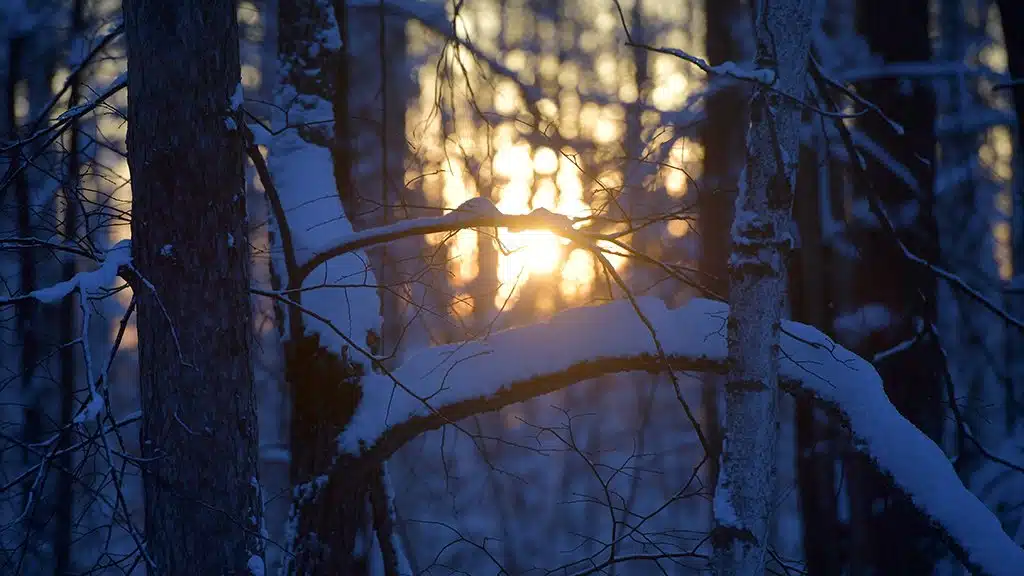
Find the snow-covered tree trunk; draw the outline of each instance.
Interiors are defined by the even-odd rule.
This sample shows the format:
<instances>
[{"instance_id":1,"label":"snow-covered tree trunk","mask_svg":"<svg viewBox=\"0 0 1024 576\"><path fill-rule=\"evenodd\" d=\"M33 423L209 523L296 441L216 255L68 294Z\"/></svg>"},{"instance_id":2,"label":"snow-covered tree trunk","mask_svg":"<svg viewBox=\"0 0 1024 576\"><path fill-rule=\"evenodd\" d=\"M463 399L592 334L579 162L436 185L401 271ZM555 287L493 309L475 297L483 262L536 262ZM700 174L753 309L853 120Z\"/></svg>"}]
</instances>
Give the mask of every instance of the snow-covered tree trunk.
<instances>
[{"instance_id":1,"label":"snow-covered tree trunk","mask_svg":"<svg viewBox=\"0 0 1024 576\"><path fill-rule=\"evenodd\" d=\"M775 502L775 454L777 426L779 343L786 282L785 255L791 244L791 208L798 156L802 110L797 100L804 97L813 3L809 0L778 0L754 6L758 67L774 69L770 86L758 86L751 107L747 146L747 164L736 203L732 235L733 245L729 265L730 284L729 297L732 310L727 326L729 365L726 386L726 408L723 450L714 504L713 563L716 574L749 576L763 573L770 518Z\"/></svg>"},{"instance_id":2,"label":"snow-covered tree trunk","mask_svg":"<svg viewBox=\"0 0 1024 576\"><path fill-rule=\"evenodd\" d=\"M701 242L700 269L710 277L705 282L716 294L725 294L729 287L727 265L730 246L728 225L732 220L732 208L743 164L744 136L743 112L749 97L748 87L740 85L717 91L707 97L705 111L707 117L701 135L704 152L703 173L700 187L697 191L698 220ZM744 55L735 33L737 26L744 14L740 0L705 0L706 31L705 38L706 55L710 64L718 65L723 62L741 60ZM717 446L721 443L720 405L723 379L720 374L703 374L701 405L705 429L709 440ZM719 462L715 461L709 464L708 477L711 483L716 482Z\"/></svg>"},{"instance_id":3,"label":"snow-covered tree trunk","mask_svg":"<svg viewBox=\"0 0 1024 576\"><path fill-rule=\"evenodd\" d=\"M252 336L242 138L238 129L241 94L238 31L234 1L186 0L174 2L131 0L123 5L129 60L128 154L133 186L132 261L141 278L134 284L138 303L138 354L143 414L142 441L146 503L146 547L159 575L262 574L261 504L257 472L257 424L250 352Z\"/></svg>"},{"instance_id":4,"label":"snow-covered tree trunk","mask_svg":"<svg viewBox=\"0 0 1024 576\"><path fill-rule=\"evenodd\" d=\"M290 438L292 501L287 538L287 573L317 575L345 574L355 576L367 573L374 550L370 506L372 488L380 486L379 468L338 453L336 439L349 423L363 395L359 380L370 371L370 362L356 347L365 349L368 331L380 332L380 305L374 286L376 282L363 254L351 253L331 259L305 275L299 269L315 248L353 229L342 204L342 182L349 182L348 142L337 134L344 129L332 97L347 90L338 10L344 7L322 0L307 0L300 2L281 2L278 13L278 45L279 73L274 97L280 112L275 119L277 135L270 143L270 167L277 198L270 198L273 221L272 248L274 273L280 288L293 288L282 297L293 303L280 308L286 377L291 397Z\"/></svg>"}]
</instances>

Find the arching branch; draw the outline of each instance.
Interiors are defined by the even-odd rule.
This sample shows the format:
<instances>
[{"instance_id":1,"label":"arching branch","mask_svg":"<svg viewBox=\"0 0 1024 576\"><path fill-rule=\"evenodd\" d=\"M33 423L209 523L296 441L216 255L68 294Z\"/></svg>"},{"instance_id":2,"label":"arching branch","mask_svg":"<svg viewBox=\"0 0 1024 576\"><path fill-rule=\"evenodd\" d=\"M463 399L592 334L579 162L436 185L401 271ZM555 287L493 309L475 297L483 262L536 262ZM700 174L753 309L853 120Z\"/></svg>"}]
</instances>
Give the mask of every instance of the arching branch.
<instances>
[{"instance_id":1,"label":"arching branch","mask_svg":"<svg viewBox=\"0 0 1024 576\"><path fill-rule=\"evenodd\" d=\"M352 421L339 440L340 447L363 458L384 460L417 435L472 415L500 409L603 374L628 371L658 371L663 367L646 328L628 302L616 301L605 305L567 310L546 322L493 334L488 340L459 343L427 349L415 354L392 375L403 383L404 390L396 390L391 380L376 374L363 380L363 399ZM780 374L787 392L808 395L838 413L854 434L859 449L871 458L936 526L959 560L977 574L1010 575L1024 562L1024 551L1005 534L995 516L963 485L942 450L894 409L885 394L878 374L870 363L841 347L815 328L792 322L783 323ZM667 310L659 299L644 297L636 302L655 329L674 370L724 371L726 358L725 325L729 308L723 303L698 298L675 310Z\"/></svg>"}]
</instances>

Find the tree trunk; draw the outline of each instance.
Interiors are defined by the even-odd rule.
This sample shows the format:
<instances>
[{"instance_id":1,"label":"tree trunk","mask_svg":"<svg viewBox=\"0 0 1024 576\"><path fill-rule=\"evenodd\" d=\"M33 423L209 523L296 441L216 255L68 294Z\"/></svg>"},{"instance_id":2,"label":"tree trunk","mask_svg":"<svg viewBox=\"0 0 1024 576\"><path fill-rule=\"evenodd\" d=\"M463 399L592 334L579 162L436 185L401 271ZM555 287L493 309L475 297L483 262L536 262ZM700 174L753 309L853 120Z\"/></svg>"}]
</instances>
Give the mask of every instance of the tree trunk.
<instances>
[{"instance_id":1,"label":"tree trunk","mask_svg":"<svg viewBox=\"0 0 1024 576\"><path fill-rule=\"evenodd\" d=\"M360 81L337 87L335 99L345 90L349 133L345 135L351 183L339 191L348 219L356 231L393 222L397 216L407 215L403 208L409 203L405 189L405 117L410 70L406 61L405 17L387 13L380 5L347 8L347 66L350 74ZM382 324L380 355L387 357L386 366L395 366L399 359L398 349L403 330L403 303L399 295L404 288L399 263L411 257L415 242L400 241L366 250L378 282ZM339 102L335 108L336 115L342 107ZM337 157L340 151L336 149L331 152Z\"/></svg>"},{"instance_id":2,"label":"tree trunk","mask_svg":"<svg viewBox=\"0 0 1024 576\"><path fill-rule=\"evenodd\" d=\"M138 301L139 367L143 413L142 434L143 455L148 461L144 476L147 549L161 575L248 574L262 566L261 505L257 475L257 427L250 351L252 336L242 144L236 124L242 119L232 105L233 95L240 94L239 40L234 2L227 0L128 0L124 6L128 53L128 149L133 188L132 257L142 281L135 284Z\"/></svg>"},{"instance_id":3,"label":"tree trunk","mask_svg":"<svg viewBox=\"0 0 1024 576\"><path fill-rule=\"evenodd\" d=\"M859 93L904 127L905 134L897 134L879 115L867 115L857 120L857 128L906 167L917 183L917 190L901 181L890 166L869 156L866 172L876 194L891 214L917 214L911 218L898 218L895 226L910 250L932 262L938 258L932 190L935 149L935 98L928 86L919 83L908 86L899 79L878 79L859 84ZM894 486L861 456L852 456L856 461L847 468L852 510L856 513L851 522L852 539L862 545L850 554L866 564L868 573L894 574L931 573L935 564L937 543L926 521ZM915 323L910 320L918 317L926 327L936 323L936 278L909 267L892 239L873 227L857 231L861 255L852 292L857 306L881 305L893 316L892 326L867 338L857 351L868 357L914 337ZM888 396L901 413L935 441L940 440L942 425L942 365L930 337L878 365ZM887 62L923 62L931 59L928 0L867 0L858 3L858 26L873 52ZM879 282L873 275L880 270L892 271L886 282ZM884 11L889 18L877 18Z\"/></svg>"},{"instance_id":4,"label":"tree trunk","mask_svg":"<svg viewBox=\"0 0 1024 576\"><path fill-rule=\"evenodd\" d=\"M701 135L704 151L703 175L697 197L701 245L700 268L707 276L704 280L715 294L727 294L729 286L727 262L730 246L728 227L732 220L733 205L743 164L744 142L745 137L743 120L749 95L747 86L733 86L711 94L707 99L705 110L706 117ZM725 61L741 60L743 56L734 31L741 20L743 12L740 0L705 0L706 31L706 51L709 64L718 65ZM719 450L721 445L720 402L723 379L720 375L704 374L701 394L702 424L711 443ZM716 485L719 461L715 459L710 462L708 471L709 485Z\"/></svg>"},{"instance_id":5,"label":"tree trunk","mask_svg":"<svg viewBox=\"0 0 1024 576\"><path fill-rule=\"evenodd\" d=\"M328 320L361 347L369 330L379 330L379 301L375 288L352 289L316 287L322 281L375 285L373 273L364 274L365 258L353 253L331 260L305 279L293 276L295 263L308 256L310 248L351 229L342 202L351 180L350 147L347 130L347 104L336 99L348 100L346 53L334 41L343 41L344 7L322 0L281 3L278 14L278 52L280 73L274 98L282 113L274 120L280 133L271 144L270 166L280 202L274 217L274 270L281 286L316 288L288 294L290 299ZM292 405L290 432L291 456L290 481L295 488L290 512L287 573L304 575L367 574L372 541L372 528L368 509L372 470L358 468L352 456L339 455L336 440L350 420L361 398L360 380L369 368L367 361L334 331L293 305L281 308L286 378ZM315 123L333 115L334 125ZM301 128L284 129L284 122Z\"/></svg>"},{"instance_id":6,"label":"tree trunk","mask_svg":"<svg viewBox=\"0 0 1024 576\"><path fill-rule=\"evenodd\" d=\"M747 164L735 206L732 252L729 263L731 313L727 325L729 364L726 386L725 438L714 506L716 524L712 537L714 571L721 576L763 574L771 512L775 506L775 453L777 429L779 342L786 283L785 260L793 239L790 234L792 202L800 140L801 108L794 100L804 98L812 16L812 0L779 0L756 5L754 25L758 65L776 69L772 88L759 86L752 102L747 143Z\"/></svg>"},{"instance_id":7,"label":"tree trunk","mask_svg":"<svg viewBox=\"0 0 1024 576\"><path fill-rule=\"evenodd\" d=\"M1024 116L1024 32L1021 28L1021 24L1024 20L1024 4L1015 0L997 0L1002 26L1003 36L1008 59L1008 69L1011 77L1016 83L1012 89L1014 106L1018 120L1017 127L1018 142L1024 141L1024 125L1021 120ZM1022 270L1014 269L1018 273Z\"/></svg>"},{"instance_id":8,"label":"tree trunk","mask_svg":"<svg viewBox=\"0 0 1024 576\"><path fill-rule=\"evenodd\" d=\"M74 409L76 364L75 348L67 344L74 339L76 313L73 298L69 296L61 301L59 342L62 346L60 350L60 417L59 421L63 425L71 421ZM55 561L54 576L62 576L72 571L73 511L74 502L73 479L70 473L61 473L58 478L54 551ZM68 130L70 135L67 153L67 165L64 184L65 211L64 216L64 240L69 243L75 242L78 225L77 218L80 209L79 194L81 164L79 144L79 122L76 117L69 123ZM70 46L69 55L72 67L76 67L82 55L78 52L84 48L84 0L74 0L71 13ZM81 79L77 71L73 71L70 80L68 107L73 108L79 104L81 89ZM62 257L62 277L66 280L72 278L76 272L76 257L65 253ZM72 471L72 454L68 450L60 457L60 470ZM71 433L61 433L61 451L71 444Z\"/></svg>"},{"instance_id":9,"label":"tree trunk","mask_svg":"<svg viewBox=\"0 0 1024 576\"><path fill-rule=\"evenodd\" d=\"M1024 4L1016 0L998 0L1001 21L1010 75L1016 82L1013 88L1013 99L1017 122L1016 141L1013 150L1014 156L1012 218L1012 271L1015 277L1024 276L1024 147L1024 61L1024 31L1021 24L1024 20ZM1017 332L1010 331L1007 340L1007 357L1009 376L1007 384L1007 423L1012 426L1018 421L1020 415L1008 407L1019 404L1024 384L1024 362L1018 352L1024 344L1024 338ZM1024 293L1018 292L1009 296L1009 309L1018 319L1024 312Z\"/></svg>"},{"instance_id":10,"label":"tree trunk","mask_svg":"<svg viewBox=\"0 0 1024 576\"><path fill-rule=\"evenodd\" d=\"M20 344L19 374L23 406L22 451L22 464L29 466L34 458L28 446L40 441L45 414L41 405L42 390L38 389L35 374L40 355L39 328L40 306L33 299L27 299L16 305L16 328ZM12 184L15 194L17 236L30 239L35 235L33 198L24 158L30 157L30 153L17 146L11 151L9 173L14 175ZM23 70L29 41L28 37L16 36L9 40L9 56L10 62L7 81L8 103L8 124L12 141L22 136L15 111L18 83L26 78ZM18 294L28 294L37 287L37 250L25 249L18 254ZM25 487L23 504L30 511L25 520L25 547L32 549L38 542L39 533L44 527L37 511L40 507L31 500L38 495L33 494L30 481ZM31 554L35 550L26 550Z\"/></svg>"},{"instance_id":11,"label":"tree trunk","mask_svg":"<svg viewBox=\"0 0 1024 576\"><path fill-rule=\"evenodd\" d=\"M837 459L840 439L838 425L827 411L821 410L810 397L797 397L795 401L796 453L796 471L798 483L804 554L808 574L840 574L845 561L845 535L839 515L835 463ZM822 217L832 217L822 213L821 195L830 193L828 186L822 186L820 175L829 159L820 154L821 139L817 139L802 149L797 181L797 196L794 202L794 216L800 236L800 247L791 262L790 293L790 311L793 320L827 330L832 324L830 284L830 256L822 239Z\"/></svg>"},{"instance_id":12,"label":"tree trunk","mask_svg":"<svg viewBox=\"0 0 1024 576\"><path fill-rule=\"evenodd\" d=\"M826 333L831 332L836 304L841 301L845 285L840 272L848 267L843 254L830 248L832 238L827 238L825 223L836 220L833 208L845 190L835 180L848 181L845 166L833 161L827 145L828 136L814 123L812 140L803 147L797 182L797 196L794 201L794 216L800 236L800 245L791 262L790 285L790 312L793 320L817 327ZM837 474L836 462L848 451L848 444L833 413L820 409L810 398L797 396L795 400L796 460L804 557L808 574L841 574L848 560L848 533L841 517L840 502L844 497L841 471ZM854 0L829 0L824 3L826 11L822 16L821 29L834 45L851 46L850 37L856 35ZM847 60L845 52L837 51L822 64L832 69L840 69ZM836 232L829 230L827 235L834 236Z\"/></svg>"}]
</instances>

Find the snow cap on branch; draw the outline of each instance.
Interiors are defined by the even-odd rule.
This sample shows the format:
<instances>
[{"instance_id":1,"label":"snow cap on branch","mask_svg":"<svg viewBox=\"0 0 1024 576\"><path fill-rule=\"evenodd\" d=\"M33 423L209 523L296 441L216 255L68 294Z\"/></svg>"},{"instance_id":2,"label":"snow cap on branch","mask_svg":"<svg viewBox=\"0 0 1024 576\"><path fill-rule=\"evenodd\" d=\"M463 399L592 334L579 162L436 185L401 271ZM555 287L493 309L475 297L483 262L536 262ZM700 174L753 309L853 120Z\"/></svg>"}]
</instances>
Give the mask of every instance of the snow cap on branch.
<instances>
[{"instance_id":1,"label":"snow cap on branch","mask_svg":"<svg viewBox=\"0 0 1024 576\"><path fill-rule=\"evenodd\" d=\"M725 323L729 308L723 303L698 298L677 309L669 311L659 299L638 297L636 310L626 300L564 311L545 323L498 332L485 340L445 345L418 352L393 374L401 389L386 375L368 375L364 380L364 396L348 428L338 439L340 450L357 454L404 424L437 415L440 410L473 402L492 410L529 397L539 381L575 370L576 377L587 378L600 375L600 367L586 371L603 360L620 359L606 370L647 370L663 367L648 329L637 315L637 308L650 321L666 354L677 369L707 369L726 360ZM961 482L943 451L895 409L885 394L880 377L870 363L838 345L814 327L788 321L783 324L780 374L788 391L806 393L835 408L848 423L857 441L857 448L870 457L945 535L964 561L979 572L995 576L1015 576L1024 564L1024 551L1007 536L996 517ZM508 400L503 403L487 402L502 396ZM429 424L434 427L448 423L443 420Z\"/></svg>"}]
</instances>

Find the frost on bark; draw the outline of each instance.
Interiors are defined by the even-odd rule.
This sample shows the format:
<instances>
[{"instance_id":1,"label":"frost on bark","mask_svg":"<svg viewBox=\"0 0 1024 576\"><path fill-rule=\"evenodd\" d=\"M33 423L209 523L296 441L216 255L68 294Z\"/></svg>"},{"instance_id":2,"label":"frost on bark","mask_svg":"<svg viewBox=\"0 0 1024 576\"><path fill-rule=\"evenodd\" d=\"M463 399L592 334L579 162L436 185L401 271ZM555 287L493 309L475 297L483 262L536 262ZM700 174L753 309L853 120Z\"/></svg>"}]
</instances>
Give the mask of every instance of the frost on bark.
<instances>
[{"instance_id":1,"label":"frost on bark","mask_svg":"<svg viewBox=\"0 0 1024 576\"><path fill-rule=\"evenodd\" d=\"M729 299L733 310L727 325L729 364L726 386L726 411L723 450L714 508L715 515L713 565L717 575L750 575L763 573L770 520L774 502L780 330L786 284L785 257L792 241L790 234L792 200L798 154L802 107L793 99L804 97L810 33L812 1L808 0L780 0L755 6L755 27L758 66L776 69L772 86L758 86L751 103L746 166L736 204L732 233L733 247L729 262Z\"/></svg>"},{"instance_id":2,"label":"frost on bark","mask_svg":"<svg viewBox=\"0 0 1024 576\"><path fill-rule=\"evenodd\" d=\"M242 139L236 125L241 120L230 101L240 86L239 45L234 2L223 0L130 0L123 5L129 56L128 149L133 191L132 259L142 279L134 284L138 302L138 340L144 469L146 545L160 575L248 574L261 555L261 505L257 475L257 426L250 352L252 337Z\"/></svg>"}]
</instances>

